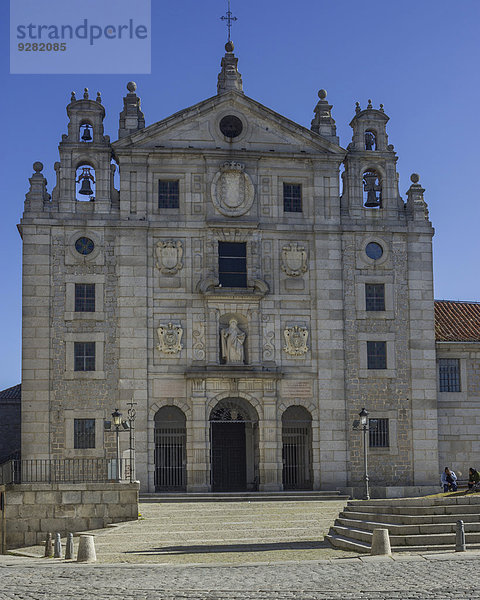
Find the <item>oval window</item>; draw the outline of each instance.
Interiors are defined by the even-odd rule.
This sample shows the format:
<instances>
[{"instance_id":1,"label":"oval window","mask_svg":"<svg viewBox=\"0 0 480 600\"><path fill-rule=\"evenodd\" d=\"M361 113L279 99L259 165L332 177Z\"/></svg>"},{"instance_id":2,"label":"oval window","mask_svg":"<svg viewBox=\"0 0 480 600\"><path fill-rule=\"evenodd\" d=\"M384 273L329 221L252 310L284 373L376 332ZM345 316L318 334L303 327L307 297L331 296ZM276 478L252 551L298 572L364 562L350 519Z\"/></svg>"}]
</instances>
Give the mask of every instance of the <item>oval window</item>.
<instances>
[{"instance_id":1,"label":"oval window","mask_svg":"<svg viewBox=\"0 0 480 600\"><path fill-rule=\"evenodd\" d=\"M75 248L77 252L83 255L87 255L91 253L94 249L94 242L89 238L85 237L81 237L76 240L75 244Z\"/></svg>"},{"instance_id":2,"label":"oval window","mask_svg":"<svg viewBox=\"0 0 480 600\"><path fill-rule=\"evenodd\" d=\"M374 260L377 260L382 257L383 253L383 249L381 245L375 242L371 242L366 245L365 251L368 257Z\"/></svg>"},{"instance_id":3,"label":"oval window","mask_svg":"<svg viewBox=\"0 0 480 600\"><path fill-rule=\"evenodd\" d=\"M243 125L241 120L237 117L233 115L227 115L221 119L219 124L220 130L224 136L231 138L237 137L242 133L243 129Z\"/></svg>"}]
</instances>

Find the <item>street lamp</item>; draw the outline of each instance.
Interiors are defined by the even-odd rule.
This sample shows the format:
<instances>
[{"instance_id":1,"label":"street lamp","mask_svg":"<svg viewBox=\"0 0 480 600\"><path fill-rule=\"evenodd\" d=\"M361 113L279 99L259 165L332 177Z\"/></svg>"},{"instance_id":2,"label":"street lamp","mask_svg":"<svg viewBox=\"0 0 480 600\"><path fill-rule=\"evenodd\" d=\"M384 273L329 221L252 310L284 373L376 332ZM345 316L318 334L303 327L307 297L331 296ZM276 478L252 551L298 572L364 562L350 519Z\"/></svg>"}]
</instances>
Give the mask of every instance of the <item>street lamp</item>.
<instances>
[{"instance_id":1,"label":"street lamp","mask_svg":"<svg viewBox=\"0 0 480 600\"><path fill-rule=\"evenodd\" d=\"M119 434L120 428L122 421L122 416L117 407L112 414L112 418L116 431L116 472L117 478L116 476L117 481L121 481L120 457L120 443Z\"/></svg>"},{"instance_id":2,"label":"street lamp","mask_svg":"<svg viewBox=\"0 0 480 600\"><path fill-rule=\"evenodd\" d=\"M129 405L128 412L129 436L130 462L130 482L136 481L135 480L135 424L136 412L135 408L136 402L130 401L132 402L126 403Z\"/></svg>"},{"instance_id":3,"label":"street lamp","mask_svg":"<svg viewBox=\"0 0 480 600\"><path fill-rule=\"evenodd\" d=\"M368 444L367 435L369 430L368 423L368 411L363 407L359 414L360 420L355 420L352 427L356 430L361 429L363 430L364 461L364 471L365 493L365 499L370 500L369 486L368 465Z\"/></svg>"}]
</instances>

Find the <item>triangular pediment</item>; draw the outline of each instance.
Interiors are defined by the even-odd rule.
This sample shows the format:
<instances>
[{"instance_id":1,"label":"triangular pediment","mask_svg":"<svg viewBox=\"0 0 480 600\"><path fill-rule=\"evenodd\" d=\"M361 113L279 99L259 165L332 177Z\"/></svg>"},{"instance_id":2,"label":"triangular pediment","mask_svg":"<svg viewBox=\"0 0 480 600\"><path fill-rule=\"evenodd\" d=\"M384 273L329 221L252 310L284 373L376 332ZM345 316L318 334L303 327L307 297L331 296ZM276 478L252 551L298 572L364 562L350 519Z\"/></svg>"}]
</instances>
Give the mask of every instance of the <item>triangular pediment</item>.
<instances>
[{"instance_id":1,"label":"triangular pediment","mask_svg":"<svg viewBox=\"0 0 480 600\"><path fill-rule=\"evenodd\" d=\"M240 150L264 152L300 153L344 156L345 150L335 143L271 110L254 100L237 91L230 92L207 99L117 141L113 145L116 150L126 149L149 150L153 151L157 148L186 148ZM242 123L242 132L232 140L223 135L219 126L221 119L229 114L238 117Z\"/></svg>"}]
</instances>

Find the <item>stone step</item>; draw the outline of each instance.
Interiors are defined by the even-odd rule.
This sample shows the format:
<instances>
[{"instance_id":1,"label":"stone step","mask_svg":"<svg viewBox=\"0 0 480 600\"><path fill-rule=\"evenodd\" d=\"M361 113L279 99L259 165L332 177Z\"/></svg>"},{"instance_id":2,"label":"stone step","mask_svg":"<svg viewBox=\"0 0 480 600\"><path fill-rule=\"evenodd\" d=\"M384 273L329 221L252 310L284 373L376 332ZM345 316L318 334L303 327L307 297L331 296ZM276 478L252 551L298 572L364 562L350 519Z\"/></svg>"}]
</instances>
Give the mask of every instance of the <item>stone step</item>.
<instances>
[{"instance_id":1,"label":"stone step","mask_svg":"<svg viewBox=\"0 0 480 600\"><path fill-rule=\"evenodd\" d=\"M423 516L432 515L455 515L480 514L480 505L476 504L461 504L433 505L395 506L376 505L356 503L353 505L349 502L344 511L346 513L351 511L356 513L406 515L419 515Z\"/></svg>"},{"instance_id":2,"label":"stone step","mask_svg":"<svg viewBox=\"0 0 480 600\"><path fill-rule=\"evenodd\" d=\"M271 501L292 501L290 502L342 500L347 501L350 496L341 494L337 491L288 491L284 492L226 492L222 493L218 492L202 493L178 493L174 492L168 493L142 493L138 501L142 502L168 503L173 502L249 502L256 501L260 502Z\"/></svg>"},{"instance_id":3,"label":"stone step","mask_svg":"<svg viewBox=\"0 0 480 600\"><path fill-rule=\"evenodd\" d=\"M370 553L370 545L363 542L339 535L329 533L325 537L333 546L340 549L345 550L362 553Z\"/></svg>"},{"instance_id":4,"label":"stone step","mask_svg":"<svg viewBox=\"0 0 480 600\"><path fill-rule=\"evenodd\" d=\"M374 507L378 506L399 507L411 507L434 506L461 505L469 505L473 504L480 505L480 494L459 495L453 494L451 496L431 497L402 498L400 499L384 499L362 500L352 500L348 502L348 506L353 506L357 505Z\"/></svg>"},{"instance_id":5,"label":"stone step","mask_svg":"<svg viewBox=\"0 0 480 600\"><path fill-rule=\"evenodd\" d=\"M392 547L397 546L406 546L410 547L414 546L443 545L455 545L455 533L441 533L443 534L417 535L390 535L390 543ZM370 545L372 540L373 531L355 528L345 527L334 525L331 529L329 533L352 539L361 541ZM465 537L467 544L480 544L480 533L470 533L466 532Z\"/></svg>"},{"instance_id":6,"label":"stone step","mask_svg":"<svg viewBox=\"0 0 480 600\"><path fill-rule=\"evenodd\" d=\"M456 527L456 522L451 519L448 523L432 524L395 524L387 521L371 520L366 521L340 517L335 521L335 525L357 529L372 531L376 528L382 527L388 529L390 534L399 536L406 535L424 535L448 533L455 533ZM473 523L465 523L465 529L466 533L480 533L480 521Z\"/></svg>"},{"instance_id":7,"label":"stone step","mask_svg":"<svg viewBox=\"0 0 480 600\"><path fill-rule=\"evenodd\" d=\"M466 523L471 523L480 522L480 513L470 514L458 514L453 517L449 514L435 515L407 515L391 514L387 512L382 513L364 512L345 510L340 513L339 518L344 518L356 520L376 521L380 523L403 524L409 525L422 524L435 524L450 523L461 518Z\"/></svg>"}]
</instances>

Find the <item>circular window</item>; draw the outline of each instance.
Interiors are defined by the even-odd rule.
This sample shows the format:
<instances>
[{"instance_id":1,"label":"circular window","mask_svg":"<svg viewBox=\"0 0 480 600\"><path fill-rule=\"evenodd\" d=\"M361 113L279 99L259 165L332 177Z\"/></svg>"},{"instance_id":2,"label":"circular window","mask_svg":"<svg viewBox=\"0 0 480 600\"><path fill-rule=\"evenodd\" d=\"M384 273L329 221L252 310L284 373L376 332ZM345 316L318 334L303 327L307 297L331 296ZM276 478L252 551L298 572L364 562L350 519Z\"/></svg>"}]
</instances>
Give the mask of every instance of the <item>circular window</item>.
<instances>
[{"instance_id":1,"label":"circular window","mask_svg":"<svg viewBox=\"0 0 480 600\"><path fill-rule=\"evenodd\" d=\"M242 133L243 127L242 121L237 117L233 115L227 115L220 120L219 126L222 134L229 138L233 138L238 136Z\"/></svg>"},{"instance_id":2,"label":"circular window","mask_svg":"<svg viewBox=\"0 0 480 600\"><path fill-rule=\"evenodd\" d=\"M89 238L85 237L81 237L76 240L75 244L75 248L77 252L83 255L88 255L93 251L95 246L93 241Z\"/></svg>"},{"instance_id":3,"label":"circular window","mask_svg":"<svg viewBox=\"0 0 480 600\"><path fill-rule=\"evenodd\" d=\"M365 251L368 257L374 260L377 260L381 258L383 254L383 249L381 245L375 242L371 242L366 245Z\"/></svg>"}]
</instances>

